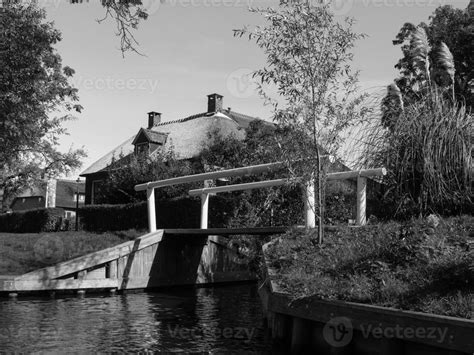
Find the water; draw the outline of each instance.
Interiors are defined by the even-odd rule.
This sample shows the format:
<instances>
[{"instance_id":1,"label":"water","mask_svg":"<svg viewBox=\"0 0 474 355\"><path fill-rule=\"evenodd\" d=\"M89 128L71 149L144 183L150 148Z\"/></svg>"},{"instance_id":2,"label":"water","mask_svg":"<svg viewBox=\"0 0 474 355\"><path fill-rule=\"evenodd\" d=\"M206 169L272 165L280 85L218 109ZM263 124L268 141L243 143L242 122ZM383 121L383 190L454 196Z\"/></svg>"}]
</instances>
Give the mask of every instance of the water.
<instances>
[{"instance_id":1,"label":"water","mask_svg":"<svg viewBox=\"0 0 474 355\"><path fill-rule=\"evenodd\" d=\"M261 306L255 284L193 289L185 289L162 292L144 292L110 296L106 295L92 295L83 297L71 296L60 298L20 298L16 300L0 299L0 352L101 352L124 351L128 352L147 351L177 351L213 353L246 352L266 353L271 351L270 337L264 327Z\"/></svg>"}]
</instances>

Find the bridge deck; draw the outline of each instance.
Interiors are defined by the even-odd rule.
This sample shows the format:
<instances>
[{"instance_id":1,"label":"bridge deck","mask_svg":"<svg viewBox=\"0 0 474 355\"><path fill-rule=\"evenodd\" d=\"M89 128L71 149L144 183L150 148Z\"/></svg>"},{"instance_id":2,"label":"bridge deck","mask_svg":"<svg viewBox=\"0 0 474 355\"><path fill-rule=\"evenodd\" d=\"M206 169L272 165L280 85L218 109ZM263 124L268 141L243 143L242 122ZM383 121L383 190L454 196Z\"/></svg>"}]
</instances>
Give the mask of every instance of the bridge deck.
<instances>
[{"instance_id":1,"label":"bridge deck","mask_svg":"<svg viewBox=\"0 0 474 355\"><path fill-rule=\"evenodd\" d=\"M256 227L254 228L219 228L197 229L165 229L164 231L165 235L200 235L204 236L215 235L222 235L220 236L229 235L261 235L282 234L286 232L290 227Z\"/></svg>"}]
</instances>

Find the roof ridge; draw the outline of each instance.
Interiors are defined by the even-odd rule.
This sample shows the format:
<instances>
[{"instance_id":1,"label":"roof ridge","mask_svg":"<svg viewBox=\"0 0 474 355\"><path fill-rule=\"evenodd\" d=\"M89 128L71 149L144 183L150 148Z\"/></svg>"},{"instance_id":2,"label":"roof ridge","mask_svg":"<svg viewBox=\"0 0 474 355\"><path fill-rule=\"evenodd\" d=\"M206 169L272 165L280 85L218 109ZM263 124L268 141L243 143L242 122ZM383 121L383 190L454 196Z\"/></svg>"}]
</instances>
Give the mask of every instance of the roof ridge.
<instances>
[{"instance_id":1,"label":"roof ridge","mask_svg":"<svg viewBox=\"0 0 474 355\"><path fill-rule=\"evenodd\" d=\"M202 113L196 114L179 119L163 122L160 123L152 127L158 127L163 126L168 124L179 123L183 122L197 118L202 117L208 114L210 112L206 112Z\"/></svg>"},{"instance_id":2,"label":"roof ridge","mask_svg":"<svg viewBox=\"0 0 474 355\"><path fill-rule=\"evenodd\" d=\"M257 119L262 120L261 118L253 116L251 116L244 114L231 110L222 109L221 112L223 113L227 113L240 115L250 119Z\"/></svg>"}]
</instances>

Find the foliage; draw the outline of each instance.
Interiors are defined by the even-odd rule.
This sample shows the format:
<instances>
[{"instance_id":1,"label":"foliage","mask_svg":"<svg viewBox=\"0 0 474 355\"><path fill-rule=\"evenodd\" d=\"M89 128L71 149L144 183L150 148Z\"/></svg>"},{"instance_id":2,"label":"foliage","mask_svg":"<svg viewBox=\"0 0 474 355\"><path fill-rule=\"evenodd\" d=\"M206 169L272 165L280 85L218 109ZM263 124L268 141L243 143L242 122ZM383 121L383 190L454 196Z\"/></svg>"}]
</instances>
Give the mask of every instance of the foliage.
<instances>
[{"instance_id":1,"label":"foliage","mask_svg":"<svg viewBox=\"0 0 474 355\"><path fill-rule=\"evenodd\" d=\"M273 241L268 250L266 256L276 270L276 283L295 297L314 297L326 299L336 299L467 318L472 318L472 294L474 290L474 274L469 270L474 266L472 256L469 251L469 244L473 242L474 216L462 216L443 220L435 230L428 222L420 219L402 223L391 222L358 228L341 227L328 231L324 245L311 243L318 238L313 231L293 230Z\"/></svg>"},{"instance_id":2,"label":"foliage","mask_svg":"<svg viewBox=\"0 0 474 355\"><path fill-rule=\"evenodd\" d=\"M430 18L429 24L421 23L417 26L410 23L405 23L393 41L394 45L401 45L403 56L395 66L400 72L401 76L395 80L406 100L420 100L420 89L418 85L421 76L425 76L423 72L418 71L416 64L420 62L415 59L421 59L426 63L428 58L432 63L436 61L436 51L413 51L414 48L422 49L431 46L440 48L442 42L452 52L453 60L453 67L455 71L453 88L458 102L464 102L470 110L474 104L474 59L472 55L474 51L474 34L472 30L473 17L474 11L456 9L449 5L438 7ZM421 30L426 31L421 38L423 43L418 42L415 34ZM435 80L443 79L435 76Z\"/></svg>"},{"instance_id":3,"label":"foliage","mask_svg":"<svg viewBox=\"0 0 474 355\"><path fill-rule=\"evenodd\" d=\"M0 232L21 233L34 233L56 231L60 229L64 211L59 208L42 208L40 209L36 209L24 211L12 212L13 213L0 214Z\"/></svg>"},{"instance_id":4,"label":"foliage","mask_svg":"<svg viewBox=\"0 0 474 355\"><path fill-rule=\"evenodd\" d=\"M101 3L106 12L104 18L97 21L100 23L110 18L116 23L116 34L120 39L120 48L123 56L128 51L134 52L140 54L137 48L139 44L134 35L134 31L137 29L140 22L148 18L148 14L142 0L122 0L118 1L114 0L101 0ZM70 4L79 4L83 3L83 0L70 0ZM155 0L161 2L162 0Z\"/></svg>"},{"instance_id":5,"label":"foliage","mask_svg":"<svg viewBox=\"0 0 474 355\"><path fill-rule=\"evenodd\" d=\"M384 199L385 205L391 205L395 217L407 218L415 214L425 214L432 212L448 215L472 210L473 204L471 167L472 163L471 151L474 140L473 116L464 103L457 101L455 90L456 84L455 59L444 41L431 45L424 27L406 24L398 35L396 43L401 44L404 57L397 65L403 75L395 81L401 86L394 84L388 86L387 95L383 98L381 108L382 115L380 124L375 123L365 131L364 152L360 160L363 166L384 166L388 169L387 190ZM450 9L445 7L438 15Z\"/></svg>"},{"instance_id":6,"label":"foliage","mask_svg":"<svg viewBox=\"0 0 474 355\"><path fill-rule=\"evenodd\" d=\"M209 132L208 137L209 144L204 147L201 153L201 159L204 165L211 167L218 167L223 169L227 169L251 165L275 162L280 158L279 154L278 139L286 134L286 132L270 123L259 120L253 120L245 130L245 137L241 139L234 134L226 135L222 135L218 130Z\"/></svg>"},{"instance_id":7,"label":"foliage","mask_svg":"<svg viewBox=\"0 0 474 355\"><path fill-rule=\"evenodd\" d=\"M290 127L281 128L262 121L254 121L246 128L244 139L239 139L233 135L223 136L216 132L210 132L209 139L210 144L203 149L201 157L203 166L229 169L244 166L280 161L282 157L279 143L289 136ZM303 218L303 198L300 184L290 184L283 186L230 193L226 195L235 200L236 208L228 221L230 227L241 226L287 226L304 223ZM342 192L344 186L335 186L331 183L327 195L327 212L325 216L325 223L334 224L342 222L347 223L348 219L355 217L355 193ZM230 178L231 184L249 182L263 179L289 178L288 172L283 169L279 171L266 173L259 176Z\"/></svg>"},{"instance_id":8,"label":"foliage","mask_svg":"<svg viewBox=\"0 0 474 355\"><path fill-rule=\"evenodd\" d=\"M204 148L201 154L202 165L213 169L217 168L228 169L246 166L280 161L281 157L278 143L287 133L288 129L282 129L269 123L261 121L253 121L245 130L245 137L240 139L234 135L223 136L217 131L209 133L209 144ZM229 227L244 226L259 226L292 225L296 223L301 223L302 211L303 207L300 186L290 185L261 189L257 189L231 193L226 195L235 200L236 207L229 221ZM234 177L229 179L232 184L289 177L285 171L275 171L253 176Z\"/></svg>"},{"instance_id":9,"label":"foliage","mask_svg":"<svg viewBox=\"0 0 474 355\"><path fill-rule=\"evenodd\" d=\"M80 167L80 159L85 156L84 151L71 149L66 153L62 153L57 150L58 138L66 132L61 124L73 118L68 114L58 118L53 116L74 110L80 112L81 106L77 104L77 90L68 83L68 79L74 74L74 70L67 66L63 67L60 56L54 47L61 39L61 33L54 28L52 23L45 22L45 12L33 4L26 5L12 5L4 7L0 13L0 152L0 187L5 190L5 198L21 188L46 175L58 175Z\"/></svg>"},{"instance_id":10,"label":"foliage","mask_svg":"<svg viewBox=\"0 0 474 355\"><path fill-rule=\"evenodd\" d=\"M139 202L130 204L98 205L88 205L80 208L79 213L83 230L98 232L109 231L117 231L131 229L148 229L147 206L146 202ZM198 198L184 197L179 198L159 200L155 200L155 208L157 228L199 228L200 218L200 202ZM222 227L227 226L228 219L232 216L235 207L233 198L213 196L210 203L209 214L210 218L209 223L209 227Z\"/></svg>"},{"instance_id":11,"label":"foliage","mask_svg":"<svg viewBox=\"0 0 474 355\"><path fill-rule=\"evenodd\" d=\"M127 156L121 155L113 160L106 170L108 174L103 187L97 197L97 203L108 203L115 204L134 203L146 200L146 194L143 192L137 192L133 189L135 185L152 181L193 174L202 171L199 162L186 160L177 160L172 149L165 151L157 151L149 156L131 154ZM196 184L183 184L157 189L155 191L155 195L159 200L186 196L189 190L198 187Z\"/></svg>"},{"instance_id":12,"label":"foliage","mask_svg":"<svg viewBox=\"0 0 474 355\"><path fill-rule=\"evenodd\" d=\"M426 100L409 105L393 125L392 130L386 130L379 126L373 129L368 139L364 159L365 165L384 166L388 169L388 175L385 180L387 189L385 197L386 202L393 206L392 210L395 216L405 218L415 214L424 214L435 212L446 215L472 211L474 201L472 193L472 178L470 171L472 165L471 150L473 139L473 116L466 112L465 106L454 106L445 100L432 101L428 96Z\"/></svg>"},{"instance_id":13,"label":"foliage","mask_svg":"<svg viewBox=\"0 0 474 355\"><path fill-rule=\"evenodd\" d=\"M364 114L364 109L360 107L363 98L355 96L357 73L351 73L350 63L353 56L351 52L355 42L364 36L352 32L353 20L347 19L342 23L337 22L327 3L313 4L309 1L288 1L282 0L278 9L251 9L252 12L262 15L267 21L266 26L250 30L246 28L233 32L237 36L248 35L249 40L254 40L267 56L267 66L255 72L254 76L260 79L259 92L267 102L273 105L274 119L283 127L291 127L290 134L280 146L292 177L302 177L307 182L315 180L318 193L319 225L322 229L323 202L322 179L323 164L320 160L322 153L335 153L341 140L339 133L349 126ZM264 85L274 85L278 96L274 99L265 89ZM280 108L281 100L284 107Z\"/></svg>"}]
</instances>

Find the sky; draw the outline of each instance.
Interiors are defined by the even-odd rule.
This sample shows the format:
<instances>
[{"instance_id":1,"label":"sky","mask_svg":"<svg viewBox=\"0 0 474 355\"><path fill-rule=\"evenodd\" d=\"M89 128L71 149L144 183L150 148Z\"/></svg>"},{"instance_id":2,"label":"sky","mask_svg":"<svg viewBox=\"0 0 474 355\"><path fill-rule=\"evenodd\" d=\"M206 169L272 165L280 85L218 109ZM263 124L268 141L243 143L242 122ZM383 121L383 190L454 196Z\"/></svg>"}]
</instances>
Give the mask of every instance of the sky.
<instances>
[{"instance_id":1,"label":"sky","mask_svg":"<svg viewBox=\"0 0 474 355\"><path fill-rule=\"evenodd\" d=\"M115 22L110 19L98 23L105 13L98 0L76 4L63 0L39 0L39 4L46 9L47 17L62 33L62 40L56 47L65 64L75 69L76 73L71 82L79 89L80 103L84 108L82 113L76 115L76 120L65 123L70 135L61 139L61 150L84 147L88 154L81 169L69 177L74 178L95 161L147 125L147 111L161 112L163 121L178 119L207 110L207 94L218 93L224 96L224 108L231 107L234 111L269 120L272 113L255 91L249 73L265 65L265 56L255 44L244 38L234 38L232 30L248 25L262 24L262 18L248 11L248 7L275 7L279 2L275 0L167 0L163 1L143 0L150 17L140 24L135 34L142 55L127 53L124 58L119 49L119 40L115 35ZM383 90L397 75L394 65L401 56L400 48L392 45L392 40L405 22L419 23L427 20L437 6L450 4L455 7L466 8L469 0L334 0L332 5L336 15L355 17L355 32L364 33L368 36L355 44L353 68L360 71L360 84L363 89Z\"/></svg>"}]
</instances>

